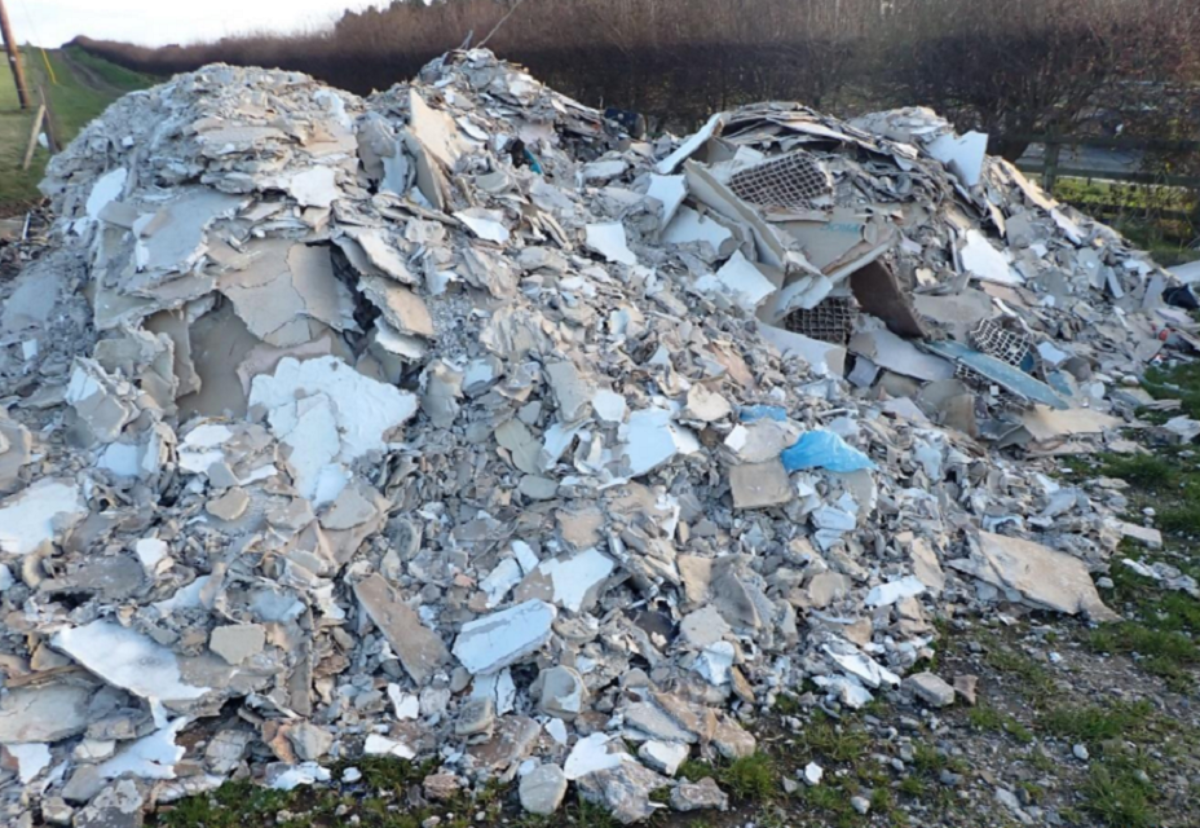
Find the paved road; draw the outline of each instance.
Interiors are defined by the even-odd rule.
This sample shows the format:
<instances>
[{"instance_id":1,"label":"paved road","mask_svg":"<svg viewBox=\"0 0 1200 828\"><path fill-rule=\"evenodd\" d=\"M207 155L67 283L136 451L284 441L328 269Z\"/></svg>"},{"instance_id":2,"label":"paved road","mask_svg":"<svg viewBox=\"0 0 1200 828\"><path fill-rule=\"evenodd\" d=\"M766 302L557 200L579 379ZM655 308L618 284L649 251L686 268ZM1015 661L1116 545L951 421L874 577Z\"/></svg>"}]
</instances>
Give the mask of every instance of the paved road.
<instances>
[{"instance_id":1,"label":"paved road","mask_svg":"<svg viewBox=\"0 0 1200 828\"><path fill-rule=\"evenodd\" d=\"M1093 171L1099 174L1121 175L1140 172L1144 153L1137 150L1114 149L1080 146L1078 147L1061 147L1059 159L1059 167ZM1021 158L1019 163L1041 166L1045 158L1045 146L1041 144L1033 144Z\"/></svg>"}]
</instances>

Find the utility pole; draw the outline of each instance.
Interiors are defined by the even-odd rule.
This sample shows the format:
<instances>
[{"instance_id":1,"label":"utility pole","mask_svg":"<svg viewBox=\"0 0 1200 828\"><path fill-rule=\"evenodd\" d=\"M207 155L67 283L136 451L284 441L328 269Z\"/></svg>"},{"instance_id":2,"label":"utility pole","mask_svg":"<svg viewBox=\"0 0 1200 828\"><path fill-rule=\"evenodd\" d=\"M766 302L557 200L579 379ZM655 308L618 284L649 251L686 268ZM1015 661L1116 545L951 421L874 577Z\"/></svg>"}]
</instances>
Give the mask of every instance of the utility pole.
<instances>
[{"instance_id":1,"label":"utility pole","mask_svg":"<svg viewBox=\"0 0 1200 828\"><path fill-rule=\"evenodd\" d=\"M13 35L7 13L2 0L0 0L0 31L16 85L20 105L22 109L29 109L30 101L22 63L21 62L17 42Z\"/></svg>"}]
</instances>

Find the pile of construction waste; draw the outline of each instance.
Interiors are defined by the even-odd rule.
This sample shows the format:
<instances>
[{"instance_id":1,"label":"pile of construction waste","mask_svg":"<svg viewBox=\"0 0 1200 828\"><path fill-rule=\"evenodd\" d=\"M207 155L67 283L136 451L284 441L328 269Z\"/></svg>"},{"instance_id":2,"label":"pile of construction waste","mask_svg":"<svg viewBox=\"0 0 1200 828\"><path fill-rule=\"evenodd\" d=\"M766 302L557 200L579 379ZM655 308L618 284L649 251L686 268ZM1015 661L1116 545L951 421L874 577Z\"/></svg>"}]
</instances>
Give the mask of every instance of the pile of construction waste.
<instances>
[{"instance_id":1,"label":"pile of construction waste","mask_svg":"<svg viewBox=\"0 0 1200 828\"><path fill-rule=\"evenodd\" d=\"M1041 610L1111 620L1091 580L1125 535L1153 542L1154 530L1120 522L1120 490L1073 489L1046 476L1047 457L1093 449L1136 450L1118 431L1145 402L1135 378L1164 347L1197 345L1188 315L1162 299L1175 280L1105 227L1053 202L1012 167L926 110L891 111L847 124L796 105L765 104L718 115L688 140L641 141L483 50L445 55L413 82L363 100L294 73L212 66L119 100L52 163L44 186L57 214L49 250L0 291L0 592L5 622L0 642L3 823L135 826L143 810L247 776L278 789L330 779L329 764L366 755L438 760L423 795L443 799L487 780L516 780L524 808L552 814L570 785L629 823L670 808L725 807L714 781L677 777L685 759L747 756L757 749L747 725L757 712L811 680L827 710L857 708L898 686L930 705L952 702L955 691L930 673L903 678L935 649L935 615ZM1178 417L1165 430L1191 440L1200 424Z\"/></svg>"}]
</instances>

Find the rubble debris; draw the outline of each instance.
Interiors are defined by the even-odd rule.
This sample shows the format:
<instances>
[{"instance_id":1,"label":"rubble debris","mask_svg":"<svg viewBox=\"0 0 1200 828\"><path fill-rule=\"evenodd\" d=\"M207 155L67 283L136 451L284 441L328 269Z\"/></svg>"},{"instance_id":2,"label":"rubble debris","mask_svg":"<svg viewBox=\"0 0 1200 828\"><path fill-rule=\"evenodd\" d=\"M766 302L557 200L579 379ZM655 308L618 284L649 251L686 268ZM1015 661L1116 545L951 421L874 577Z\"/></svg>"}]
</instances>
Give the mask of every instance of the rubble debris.
<instances>
[{"instance_id":1,"label":"rubble debris","mask_svg":"<svg viewBox=\"0 0 1200 828\"><path fill-rule=\"evenodd\" d=\"M546 816L560 807L569 783L627 823L648 818L667 800L675 810L729 807L715 781L678 779L687 758L736 760L758 749L741 716L810 681L826 709L859 708L899 685L933 705L974 696L974 683L907 674L938 645L929 618L941 611L993 613L1008 604L1110 620L1088 573L1105 568L1123 535L1155 544L1154 530L1122 524L1108 502L1049 479L1045 457L1097 448L1135 420L1130 381L1166 348L1187 347L1197 325L1158 299L1179 283L1113 231L1054 202L1014 168L928 110L896 110L845 123L792 103L770 103L718 114L686 141L617 138L602 117L481 49L444 54L412 81L360 100L298 73L210 66L118 100L51 163L43 186L57 214L46 246L0 294L0 603L14 626L3 653L20 672L0 700L0 741L15 775L0 799L0 822L13 824L36 798L47 818L88 826L138 824L143 810L238 775L281 790L330 780L325 763L375 755L441 763L416 793L436 800L490 779L517 779L523 807ZM1182 574L1128 560L1173 588L1196 590ZM1180 416L1161 433L1192 441L1200 425Z\"/></svg>"},{"instance_id":2,"label":"rubble debris","mask_svg":"<svg viewBox=\"0 0 1200 828\"><path fill-rule=\"evenodd\" d=\"M1084 563L1070 555L1031 541L979 531L974 535L969 558L949 561L949 565L995 587L1013 592L1018 598L1037 608L1046 608L1072 615L1082 612L1095 622L1116 621L1121 617L1104 605Z\"/></svg>"},{"instance_id":3,"label":"rubble debris","mask_svg":"<svg viewBox=\"0 0 1200 828\"><path fill-rule=\"evenodd\" d=\"M542 764L520 778L519 795L521 804L524 810L532 814L547 816L556 812L561 805L567 792L568 782L561 768L553 764Z\"/></svg>"},{"instance_id":4,"label":"rubble debris","mask_svg":"<svg viewBox=\"0 0 1200 828\"><path fill-rule=\"evenodd\" d=\"M713 810L726 811L729 807L729 797L719 787L715 780L710 777L706 777L695 783L684 781L680 782L671 792L670 799L670 805L675 811L688 812L698 810Z\"/></svg>"},{"instance_id":5,"label":"rubble debris","mask_svg":"<svg viewBox=\"0 0 1200 828\"><path fill-rule=\"evenodd\" d=\"M940 708L949 706L954 703L956 693L955 688L936 675L927 671L907 676L901 686L908 690L918 699L931 707Z\"/></svg>"}]
</instances>

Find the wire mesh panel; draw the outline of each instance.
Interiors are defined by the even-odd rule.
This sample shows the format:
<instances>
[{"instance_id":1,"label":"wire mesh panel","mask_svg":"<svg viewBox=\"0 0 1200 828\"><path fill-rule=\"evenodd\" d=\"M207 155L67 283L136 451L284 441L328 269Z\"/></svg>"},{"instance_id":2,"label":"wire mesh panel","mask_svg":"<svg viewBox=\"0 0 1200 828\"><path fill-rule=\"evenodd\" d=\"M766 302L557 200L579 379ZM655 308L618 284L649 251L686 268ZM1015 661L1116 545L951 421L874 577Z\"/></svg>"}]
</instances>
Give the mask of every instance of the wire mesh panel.
<instances>
[{"instance_id":1,"label":"wire mesh panel","mask_svg":"<svg viewBox=\"0 0 1200 828\"><path fill-rule=\"evenodd\" d=\"M851 298L832 297L825 300L812 309L800 309L793 312L786 317L785 323L788 330L819 341L845 346L849 343L860 310Z\"/></svg>"},{"instance_id":2,"label":"wire mesh panel","mask_svg":"<svg viewBox=\"0 0 1200 828\"><path fill-rule=\"evenodd\" d=\"M972 345L981 352L1019 368L1024 368L1026 360L1030 357L1032 346L1027 338L1011 331L993 319L985 319L980 322L970 335Z\"/></svg>"},{"instance_id":3,"label":"wire mesh panel","mask_svg":"<svg viewBox=\"0 0 1200 828\"><path fill-rule=\"evenodd\" d=\"M728 185L738 197L752 205L792 210L809 209L819 200L828 199L833 192L829 175L812 155L804 151L797 151L741 171L732 176Z\"/></svg>"}]
</instances>

